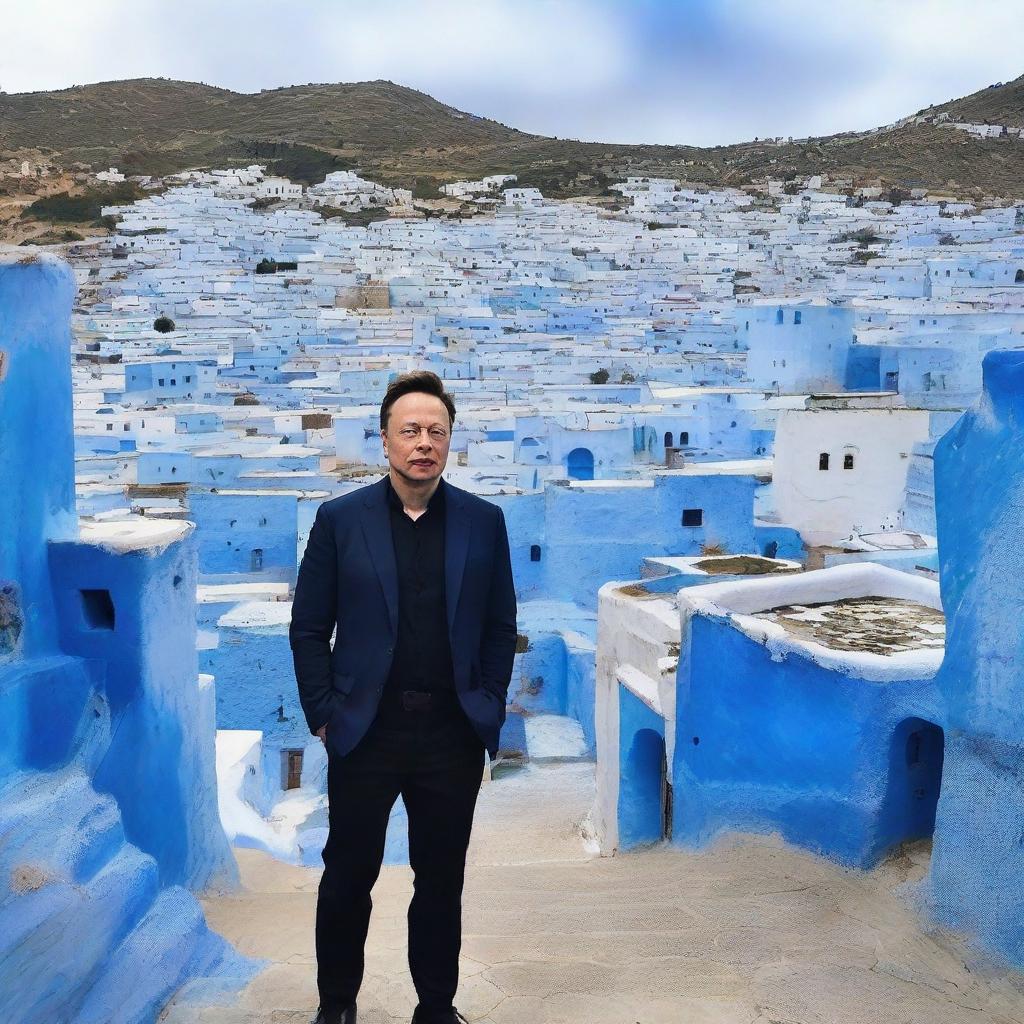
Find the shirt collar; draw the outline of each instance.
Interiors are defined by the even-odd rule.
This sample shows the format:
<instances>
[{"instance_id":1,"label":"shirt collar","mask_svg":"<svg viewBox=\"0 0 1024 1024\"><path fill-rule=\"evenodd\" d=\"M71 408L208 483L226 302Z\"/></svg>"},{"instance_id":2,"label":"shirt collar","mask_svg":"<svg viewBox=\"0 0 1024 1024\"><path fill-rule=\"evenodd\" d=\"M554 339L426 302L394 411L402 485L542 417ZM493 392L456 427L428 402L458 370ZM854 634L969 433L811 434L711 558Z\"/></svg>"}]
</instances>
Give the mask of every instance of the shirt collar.
<instances>
[{"instance_id":1,"label":"shirt collar","mask_svg":"<svg viewBox=\"0 0 1024 1024\"><path fill-rule=\"evenodd\" d=\"M404 505L391 483L390 474L385 476L385 487L388 501L392 508L404 513ZM444 508L444 491L445 483L442 477L428 503L427 510L439 510Z\"/></svg>"}]
</instances>

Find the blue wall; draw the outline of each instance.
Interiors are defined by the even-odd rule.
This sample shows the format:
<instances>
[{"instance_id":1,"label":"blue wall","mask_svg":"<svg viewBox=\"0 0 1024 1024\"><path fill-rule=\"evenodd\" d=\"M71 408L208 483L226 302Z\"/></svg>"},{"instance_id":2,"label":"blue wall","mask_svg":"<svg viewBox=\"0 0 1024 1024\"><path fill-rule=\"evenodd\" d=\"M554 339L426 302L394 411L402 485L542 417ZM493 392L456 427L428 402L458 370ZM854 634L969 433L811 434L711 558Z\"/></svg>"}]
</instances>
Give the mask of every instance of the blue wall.
<instances>
[{"instance_id":1,"label":"blue wall","mask_svg":"<svg viewBox=\"0 0 1024 1024\"><path fill-rule=\"evenodd\" d=\"M200 571L205 577L229 574L293 582L297 570L298 500L295 494L281 493L225 494L221 492L195 490L190 493L188 513L197 526Z\"/></svg>"},{"instance_id":2,"label":"blue wall","mask_svg":"<svg viewBox=\"0 0 1024 1024\"><path fill-rule=\"evenodd\" d=\"M214 760L213 694L198 684L195 668L195 553L190 542L175 539L150 549L122 551L76 540L68 321L74 289L69 269L52 259L29 257L0 265L0 746L0 1020L7 1024L73 1020L77 1024L150 1024L182 984L197 978L247 980L261 963L241 957L205 923L201 906L189 888L237 885L237 870L218 817Z\"/></svg>"},{"instance_id":3,"label":"blue wall","mask_svg":"<svg viewBox=\"0 0 1024 1024\"><path fill-rule=\"evenodd\" d=\"M68 266L52 258L34 257L32 262L0 264L0 444L0 581L18 590L17 609L21 649L26 656L54 649L56 625L46 558L47 541L76 536L69 319L76 288Z\"/></svg>"},{"instance_id":4,"label":"blue wall","mask_svg":"<svg viewBox=\"0 0 1024 1024\"><path fill-rule=\"evenodd\" d=\"M790 841L852 865L871 866L894 844L919 835L920 813L909 820L898 812L917 775L904 760L909 718L942 725L932 679L873 682L835 672L797 654L775 662L764 645L734 627L729 619L699 615L690 619L690 657L680 659L675 753L673 769L674 807L673 842L701 846L723 830L777 832Z\"/></svg>"},{"instance_id":5,"label":"blue wall","mask_svg":"<svg viewBox=\"0 0 1024 1024\"><path fill-rule=\"evenodd\" d=\"M1024 790L1024 580L1024 350L988 352L983 361L984 393L978 406L964 414L935 448L935 486L942 600L949 616L945 657L937 682L947 708L947 739L943 779L928 886L932 907L941 921L976 933L1019 965L1024 964Z\"/></svg>"},{"instance_id":6,"label":"blue wall","mask_svg":"<svg viewBox=\"0 0 1024 1024\"><path fill-rule=\"evenodd\" d=\"M627 688L621 684L618 688L620 724L620 791L618 807L619 849L626 850L658 842L663 838L664 822L663 816L662 777L665 754L664 720Z\"/></svg>"}]
</instances>

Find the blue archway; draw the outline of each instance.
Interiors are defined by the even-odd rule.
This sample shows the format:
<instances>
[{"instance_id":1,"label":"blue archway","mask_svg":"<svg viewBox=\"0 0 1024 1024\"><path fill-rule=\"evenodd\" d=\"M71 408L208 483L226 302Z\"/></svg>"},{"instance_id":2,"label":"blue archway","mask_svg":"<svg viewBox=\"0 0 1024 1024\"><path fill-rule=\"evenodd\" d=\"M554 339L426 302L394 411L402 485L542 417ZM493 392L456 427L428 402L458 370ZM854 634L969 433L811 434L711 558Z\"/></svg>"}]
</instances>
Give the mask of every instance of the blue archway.
<instances>
[{"instance_id":1,"label":"blue archway","mask_svg":"<svg viewBox=\"0 0 1024 1024\"><path fill-rule=\"evenodd\" d=\"M644 728L636 732L622 768L620 783L618 816L619 848L625 850L638 846L660 842L665 836L667 770L665 744L662 736L653 730Z\"/></svg>"},{"instance_id":2,"label":"blue archway","mask_svg":"<svg viewBox=\"0 0 1024 1024\"><path fill-rule=\"evenodd\" d=\"M589 480L594 479L594 455L589 449L580 447L570 451L567 457L567 472L570 479Z\"/></svg>"}]
</instances>

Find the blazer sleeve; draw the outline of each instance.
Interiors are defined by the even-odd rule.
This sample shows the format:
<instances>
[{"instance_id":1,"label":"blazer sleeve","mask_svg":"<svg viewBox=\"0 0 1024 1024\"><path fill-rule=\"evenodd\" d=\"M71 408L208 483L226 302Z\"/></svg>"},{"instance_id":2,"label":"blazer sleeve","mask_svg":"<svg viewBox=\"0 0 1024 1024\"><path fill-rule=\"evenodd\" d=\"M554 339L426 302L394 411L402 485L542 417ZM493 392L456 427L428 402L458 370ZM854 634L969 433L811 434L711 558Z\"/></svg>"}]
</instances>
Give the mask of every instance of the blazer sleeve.
<instances>
[{"instance_id":1,"label":"blazer sleeve","mask_svg":"<svg viewBox=\"0 0 1024 1024\"><path fill-rule=\"evenodd\" d=\"M337 553L334 526L322 503L315 517L299 569L293 599L289 638L301 707L311 733L315 734L329 720L335 701L333 685L332 649L330 642L337 618Z\"/></svg>"},{"instance_id":2,"label":"blazer sleeve","mask_svg":"<svg viewBox=\"0 0 1024 1024\"><path fill-rule=\"evenodd\" d=\"M495 536L494 558L481 641L480 661L481 680L506 697L512 674L517 638L517 605L506 524L503 510L496 505L498 515Z\"/></svg>"}]
</instances>

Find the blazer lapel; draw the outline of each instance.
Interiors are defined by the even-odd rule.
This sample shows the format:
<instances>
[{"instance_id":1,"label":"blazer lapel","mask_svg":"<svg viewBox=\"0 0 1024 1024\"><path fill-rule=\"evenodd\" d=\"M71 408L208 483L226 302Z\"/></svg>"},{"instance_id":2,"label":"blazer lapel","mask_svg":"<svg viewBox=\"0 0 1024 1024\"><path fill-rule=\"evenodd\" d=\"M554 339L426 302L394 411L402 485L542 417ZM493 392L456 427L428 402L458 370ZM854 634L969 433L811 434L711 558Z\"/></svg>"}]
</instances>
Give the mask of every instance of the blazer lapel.
<instances>
[{"instance_id":1,"label":"blazer lapel","mask_svg":"<svg viewBox=\"0 0 1024 1024\"><path fill-rule=\"evenodd\" d=\"M445 487L445 596L449 637L454 649L453 631L456 611L460 594L469 544L471 525L471 520L460 490L442 481L440 485Z\"/></svg>"},{"instance_id":2,"label":"blazer lapel","mask_svg":"<svg viewBox=\"0 0 1024 1024\"><path fill-rule=\"evenodd\" d=\"M386 502L385 479L368 487L360 519L370 555L384 594L393 635L397 637L398 621L398 580L389 513Z\"/></svg>"}]
</instances>

